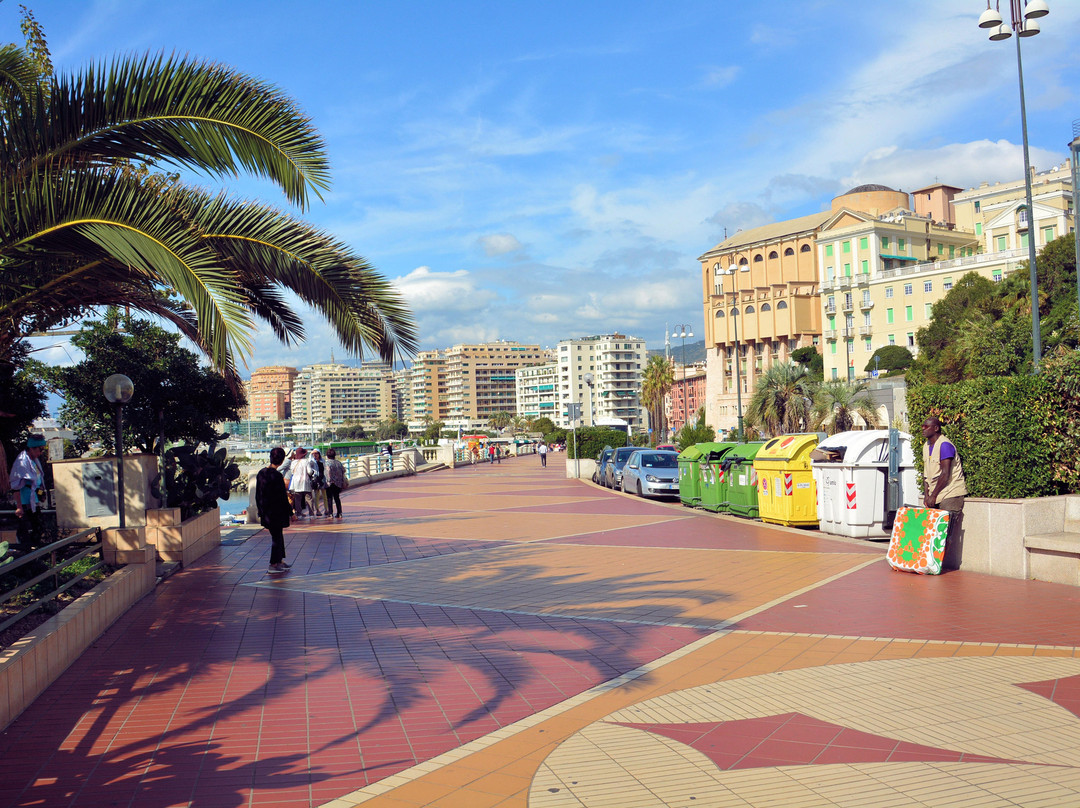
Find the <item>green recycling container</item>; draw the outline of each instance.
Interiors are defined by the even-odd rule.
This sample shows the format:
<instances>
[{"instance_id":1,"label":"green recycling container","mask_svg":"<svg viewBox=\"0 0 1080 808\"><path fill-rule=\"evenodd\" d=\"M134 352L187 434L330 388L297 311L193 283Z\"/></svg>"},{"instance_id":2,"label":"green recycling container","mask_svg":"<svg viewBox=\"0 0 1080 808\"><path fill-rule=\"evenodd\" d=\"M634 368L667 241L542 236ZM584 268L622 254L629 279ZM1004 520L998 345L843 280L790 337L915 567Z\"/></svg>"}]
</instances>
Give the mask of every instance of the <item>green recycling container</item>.
<instances>
[{"instance_id":1,"label":"green recycling container","mask_svg":"<svg viewBox=\"0 0 1080 808\"><path fill-rule=\"evenodd\" d=\"M722 442L720 443L706 443L697 445L702 452L702 456L699 464L701 468L701 496L700 507L715 512L727 511L728 481L726 473L722 467L723 458L738 444L733 442Z\"/></svg>"},{"instance_id":2,"label":"green recycling container","mask_svg":"<svg viewBox=\"0 0 1080 808\"><path fill-rule=\"evenodd\" d=\"M721 462L727 483L727 497L726 510L732 514L745 518L759 518L757 476L753 466L754 460L764 441L737 445L727 453Z\"/></svg>"},{"instance_id":3,"label":"green recycling container","mask_svg":"<svg viewBox=\"0 0 1080 808\"><path fill-rule=\"evenodd\" d=\"M678 456L679 476L679 494L681 504L688 507L699 507L701 502L701 486L702 482L701 467L702 453L698 445L686 447Z\"/></svg>"}]
</instances>

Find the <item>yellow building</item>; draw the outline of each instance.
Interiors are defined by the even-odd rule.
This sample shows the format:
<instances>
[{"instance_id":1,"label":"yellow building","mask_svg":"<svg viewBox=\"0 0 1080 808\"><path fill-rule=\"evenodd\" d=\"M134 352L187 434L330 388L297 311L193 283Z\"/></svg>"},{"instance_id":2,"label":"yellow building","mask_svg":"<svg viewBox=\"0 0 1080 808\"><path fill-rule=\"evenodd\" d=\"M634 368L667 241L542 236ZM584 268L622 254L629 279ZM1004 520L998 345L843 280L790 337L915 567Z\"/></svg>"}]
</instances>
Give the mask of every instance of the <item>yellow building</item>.
<instances>
[{"instance_id":1,"label":"yellow building","mask_svg":"<svg viewBox=\"0 0 1080 808\"><path fill-rule=\"evenodd\" d=\"M418 353L410 370L411 396L411 418L407 419L412 430L422 431L427 420L445 422L448 416L448 404L445 398L446 382L446 358L440 351L424 351Z\"/></svg>"},{"instance_id":2,"label":"yellow building","mask_svg":"<svg viewBox=\"0 0 1080 808\"><path fill-rule=\"evenodd\" d=\"M252 373L251 378L245 385L247 404L245 419L257 421L276 421L291 418L291 398L293 384L298 374L296 367L278 366L256 368Z\"/></svg>"},{"instance_id":3,"label":"yellow building","mask_svg":"<svg viewBox=\"0 0 1080 808\"><path fill-rule=\"evenodd\" d=\"M317 436L325 430L345 424L356 423L371 427L394 416L392 389L392 372L383 363L365 363L359 368L333 363L322 363L302 368L293 385L292 412L294 433Z\"/></svg>"},{"instance_id":4,"label":"yellow building","mask_svg":"<svg viewBox=\"0 0 1080 808\"><path fill-rule=\"evenodd\" d=\"M821 298L824 329L824 366L826 379L860 377L876 348L892 344L901 345L913 350L916 329L925 323L933 303L943 295L942 286L952 284L951 270L943 269L951 277L937 277L941 273L931 272L924 279L920 272L932 269L935 261L975 255L978 245L973 233L954 228L949 222L938 222L907 209L907 194L887 189L899 206L876 215L843 207L843 196L817 235L816 251L821 273ZM921 191L927 208L944 215L948 198L955 189L942 185Z\"/></svg>"},{"instance_id":5,"label":"yellow building","mask_svg":"<svg viewBox=\"0 0 1080 808\"><path fill-rule=\"evenodd\" d=\"M702 267L706 362L706 422L719 430L734 429L737 424L736 372L733 362L737 350L739 357L738 379L741 383L742 404L744 408L757 378L774 362L784 361L798 348L818 344L821 331L821 309L818 297L818 273L814 242L817 231L832 214L825 212L738 232L698 258Z\"/></svg>"}]
</instances>

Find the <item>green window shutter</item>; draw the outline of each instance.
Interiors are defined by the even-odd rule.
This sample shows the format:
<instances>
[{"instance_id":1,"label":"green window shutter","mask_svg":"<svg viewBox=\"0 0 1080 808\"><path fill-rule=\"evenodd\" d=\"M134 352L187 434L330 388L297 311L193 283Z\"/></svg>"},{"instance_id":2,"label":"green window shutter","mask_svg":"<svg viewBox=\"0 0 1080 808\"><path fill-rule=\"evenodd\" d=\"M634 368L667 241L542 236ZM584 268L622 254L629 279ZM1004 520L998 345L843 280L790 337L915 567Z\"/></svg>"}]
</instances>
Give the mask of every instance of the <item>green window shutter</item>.
<instances>
[{"instance_id":1,"label":"green window shutter","mask_svg":"<svg viewBox=\"0 0 1080 808\"><path fill-rule=\"evenodd\" d=\"M859 241L859 247L862 251L868 249L868 237L861 237Z\"/></svg>"},{"instance_id":2,"label":"green window shutter","mask_svg":"<svg viewBox=\"0 0 1080 808\"><path fill-rule=\"evenodd\" d=\"M883 250L887 250L890 244L890 240L889 236L881 236L881 245Z\"/></svg>"},{"instance_id":3,"label":"green window shutter","mask_svg":"<svg viewBox=\"0 0 1080 808\"><path fill-rule=\"evenodd\" d=\"M869 269L868 260L861 260L861 270L862 274L869 274Z\"/></svg>"},{"instance_id":4,"label":"green window shutter","mask_svg":"<svg viewBox=\"0 0 1080 808\"><path fill-rule=\"evenodd\" d=\"M982 222L975 222L975 233L978 237L982 235Z\"/></svg>"},{"instance_id":5,"label":"green window shutter","mask_svg":"<svg viewBox=\"0 0 1080 808\"><path fill-rule=\"evenodd\" d=\"M829 257L833 256L833 244L828 244L825 248L825 256Z\"/></svg>"},{"instance_id":6,"label":"green window shutter","mask_svg":"<svg viewBox=\"0 0 1080 808\"><path fill-rule=\"evenodd\" d=\"M1000 252L1007 250L1007 236L997 236L997 250Z\"/></svg>"},{"instance_id":7,"label":"green window shutter","mask_svg":"<svg viewBox=\"0 0 1080 808\"><path fill-rule=\"evenodd\" d=\"M887 308L886 312L887 316L887 323L891 325L894 321L894 308Z\"/></svg>"},{"instance_id":8,"label":"green window shutter","mask_svg":"<svg viewBox=\"0 0 1080 808\"><path fill-rule=\"evenodd\" d=\"M944 246L942 243L938 243L937 246L937 252L939 256L944 254Z\"/></svg>"},{"instance_id":9,"label":"green window shutter","mask_svg":"<svg viewBox=\"0 0 1080 808\"><path fill-rule=\"evenodd\" d=\"M903 253L905 249L906 242L904 238L898 238L898 252Z\"/></svg>"},{"instance_id":10,"label":"green window shutter","mask_svg":"<svg viewBox=\"0 0 1080 808\"><path fill-rule=\"evenodd\" d=\"M1020 234L1020 245L1022 249L1028 247L1029 241L1029 233L1025 232Z\"/></svg>"},{"instance_id":11,"label":"green window shutter","mask_svg":"<svg viewBox=\"0 0 1080 808\"><path fill-rule=\"evenodd\" d=\"M913 306L905 306L906 314L906 321L913 321Z\"/></svg>"},{"instance_id":12,"label":"green window shutter","mask_svg":"<svg viewBox=\"0 0 1080 808\"><path fill-rule=\"evenodd\" d=\"M851 263L844 263L844 273L846 277L851 277Z\"/></svg>"},{"instance_id":13,"label":"green window shutter","mask_svg":"<svg viewBox=\"0 0 1080 808\"><path fill-rule=\"evenodd\" d=\"M842 242L842 252L846 254L851 252L851 244L850 240L846 240Z\"/></svg>"}]
</instances>

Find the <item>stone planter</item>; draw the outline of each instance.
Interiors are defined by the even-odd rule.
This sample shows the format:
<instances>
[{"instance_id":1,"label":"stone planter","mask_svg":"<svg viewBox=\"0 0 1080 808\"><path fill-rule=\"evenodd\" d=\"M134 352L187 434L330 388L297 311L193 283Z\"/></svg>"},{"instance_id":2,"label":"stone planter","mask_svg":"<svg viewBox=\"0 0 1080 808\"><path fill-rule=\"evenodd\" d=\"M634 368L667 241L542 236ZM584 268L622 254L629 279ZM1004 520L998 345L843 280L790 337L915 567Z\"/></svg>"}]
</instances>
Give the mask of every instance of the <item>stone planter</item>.
<instances>
[{"instance_id":1,"label":"stone planter","mask_svg":"<svg viewBox=\"0 0 1080 808\"><path fill-rule=\"evenodd\" d=\"M27 707L124 612L153 588L155 583L155 565L144 549L144 563L132 563L118 571L12 645L0 653L0 728L5 727Z\"/></svg>"},{"instance_id":2,"label":"stone planter","mask_svg":"<svg viewBox=\"0 0 1080 808\"><path fill-rule=\"evenodd\" d=\"M959 546L953 549L960 555L960 569L1019 579L1031 578L1080 586L1080 525L1077 520L1080 498L1073 495L1023 499L996 499L968 498L965 504Z\"/></svg>"},{"instance_id":3,"label":"stone planter","mask_svg":"<svg viewBox=\"0 0 1080 808\"><path fill-rule=\"evenodd\" d=\"M164 561L178 562L185 568L210 550L221 545L220 509L214 509L181 522L179 508L150 509L146 511L146 540L148 545L155 548L158 558Z\"/></svg>"}]
</instances>

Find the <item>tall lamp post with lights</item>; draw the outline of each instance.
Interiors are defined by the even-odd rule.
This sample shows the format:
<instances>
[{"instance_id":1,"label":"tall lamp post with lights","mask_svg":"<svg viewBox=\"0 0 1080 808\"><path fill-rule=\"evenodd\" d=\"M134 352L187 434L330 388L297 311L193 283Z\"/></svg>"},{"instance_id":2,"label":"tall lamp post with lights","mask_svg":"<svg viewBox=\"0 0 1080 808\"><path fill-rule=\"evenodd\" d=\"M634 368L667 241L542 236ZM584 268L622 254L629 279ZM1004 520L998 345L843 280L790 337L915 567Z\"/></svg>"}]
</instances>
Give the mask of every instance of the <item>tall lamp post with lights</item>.
<instances>
[{"instance_id":1,"label":"tall lamp post with lights","mask_svg":"<svg viewBox=\"0 0 1080 808\"><path fill-rule=\"evenodd\" d=\"M123 407L131 400L134 390L133 383L130 378L123 374L114 374L106 378L103 385L103 393L108 402L115 407L115 449L117 460L118 515L119 527L122 529L126 527L125 505L124 470L122 422L122 415Z\"/></svg>"},{"instance_id":2,"label":"tall lamp post with lights","mask_svg":"<svg viewBox=\"0 0 1080 808\"><path fill-rule=\"evenodd\" d=\"M590 426L595 426L594 405L594 394L593 396L595 381L594 373L587 373L583 374L583 379L589 389L589 418Z\"/></svg>"},{"instance_id":3,"label":"tall lamp post with lights","mask_svg":"<svg viewBox=\"0 0 1080 808\"><path fill-rule=\"evenodd\" d=\"M743 439L743 416L741 398L741 386L739 366L740 360L739 352L738 319L739 306L736 275L738 268L736 264L732 263L726 272L722 272L720 264L716 263L714 267L714 272L717 276L724 275L732 275L734 304L732 310L734 314L728 316L734 316L734 355L733 362L735 370L735 382L737 397L737 431L736 440L741 443ZM720 291L724 291L723 284Z\"/></svg>"},{"instance_id":4,"label":"tall lamp post with lights","mask_svg":"<svg viewBox=\"0 0 1080 808\"><path fill-rule=\"evenodd\" d=\"M1070 143L1072 184L1074 231L1074 249L1077 279L1077 286L1078 304L1080 304L1080 235L1077 231L1075 224L1080 216L1080 120L1074 120L1072 128L1073 139Z\"/></svg>"},{"instance_id":5,"label":"tall lamp post with lights","mask_svg":"<svg viewBox=\"0 0 1080 808\"><path fill-rule=\"evenodd\" d=\"M1000 0L991 8L991 0L987 0L987 9L980 15L978 27L990 30L989 37L990 41L1002 41L1011 37L1014 31L1017 35L1016 46L1025 177L1026 211L1028 219L1028 240L1032 325L1033 355L1033 373L1038 374L1041 358L1041 340L1035 241L1035 226L1025 100L1020 39L1033 36L1040 32L1038 19L1050 14L1046 0L1009 0L1011 25L1004 24L999 8Z\"/></svg>"},{"instance_id":6,"label":"tall lamp post with lights","mask_svg":"<svg viewBox=\"0 0 1080 808\"><path fill-rule=\"evenodd\" d=\"M683 403L682 409L684 416L683 426L689 422L688 398L688 393L686 383L685 339L694 337L690 324L676 324L673 329L672 338L681 339L682 343L682 350L681 350L683 370L683 387L682 391Z\"/></svg>"}]
</instances>

